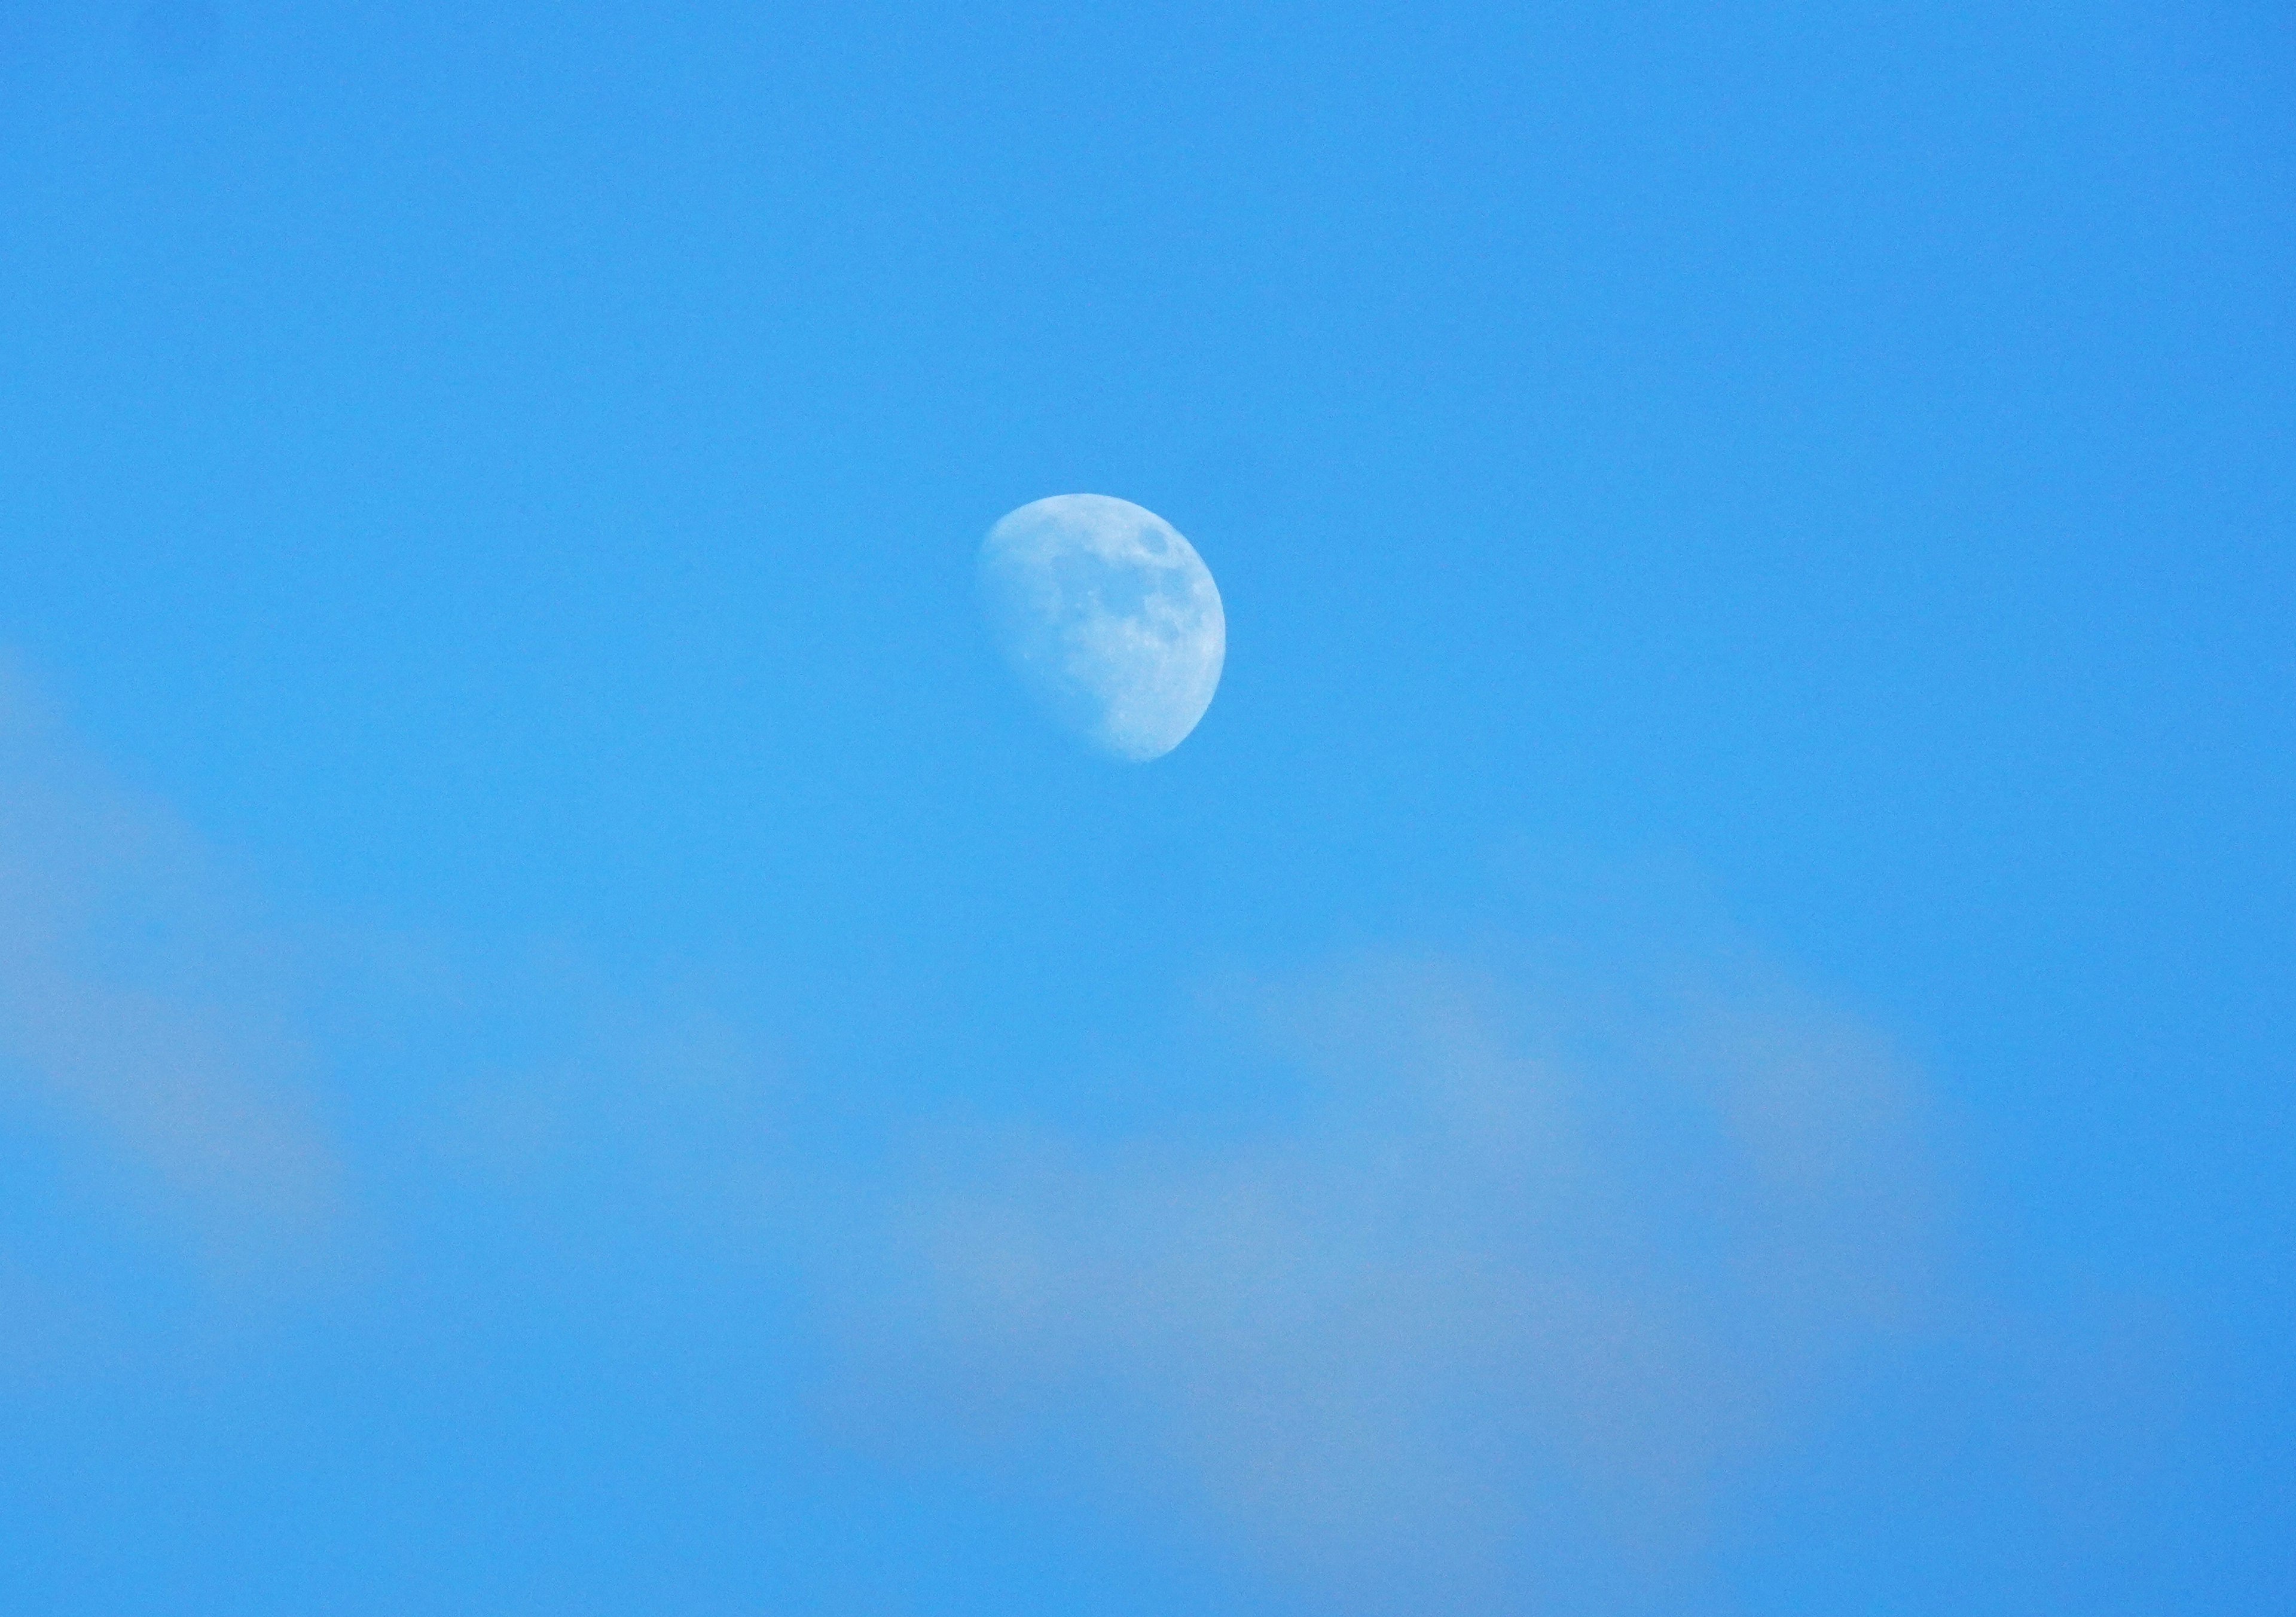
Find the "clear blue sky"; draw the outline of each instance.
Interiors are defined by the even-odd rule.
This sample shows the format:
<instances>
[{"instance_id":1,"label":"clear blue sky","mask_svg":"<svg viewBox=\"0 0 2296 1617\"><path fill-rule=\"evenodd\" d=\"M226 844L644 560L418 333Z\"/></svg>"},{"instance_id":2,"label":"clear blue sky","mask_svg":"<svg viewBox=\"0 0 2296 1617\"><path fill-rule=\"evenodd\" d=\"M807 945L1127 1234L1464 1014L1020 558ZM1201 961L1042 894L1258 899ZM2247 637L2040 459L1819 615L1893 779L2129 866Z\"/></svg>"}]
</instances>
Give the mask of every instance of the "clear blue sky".
<instances>
[{"instance_id":1,"label":"clear blue sky","mask_svg":"<svg viewBox=\"0 0 2296 1617\"><path fill-rule=\"evenodd\" d=\"M0 1607L29 1613L2270 1613L2296 1605L2296 22L2269 4L1147 7L0 1ZM973 551L1004 510L1077 490L1139 502L1191 538L1226 600L1227 672L1203 724L1168 758L1124 768L1067 743L1013 690L973 611Z\"/></svg>"}]
</instances>

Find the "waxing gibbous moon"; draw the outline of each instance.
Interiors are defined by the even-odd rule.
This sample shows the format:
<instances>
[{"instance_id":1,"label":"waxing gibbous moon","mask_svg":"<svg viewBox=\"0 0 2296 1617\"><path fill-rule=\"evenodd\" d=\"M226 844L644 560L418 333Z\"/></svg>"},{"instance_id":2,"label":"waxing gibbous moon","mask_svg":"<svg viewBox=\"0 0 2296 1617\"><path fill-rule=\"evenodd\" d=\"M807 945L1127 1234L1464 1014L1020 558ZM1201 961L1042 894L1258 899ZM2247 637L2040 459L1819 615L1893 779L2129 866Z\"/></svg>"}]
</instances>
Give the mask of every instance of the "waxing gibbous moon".
<instances>
[{"instance_id":1,"label":"waxing gibbous moon","mask_svg":"<svg viewBox=\"0 0 2296 1617\"><path fill-rule=\"evenodd\" d=\"M1010 512L992 527L980 550L979 571L982 604L1000 649L1024 685L1054 718L1103 752L1127 762L1145 762L1171 751L1193 730L1212 700L1225 662L1225 615L1212 576L1191 543L1165 520L1137 504L1109 496L1079 493L1041 499Z\"/></svg>"}]
</instances>

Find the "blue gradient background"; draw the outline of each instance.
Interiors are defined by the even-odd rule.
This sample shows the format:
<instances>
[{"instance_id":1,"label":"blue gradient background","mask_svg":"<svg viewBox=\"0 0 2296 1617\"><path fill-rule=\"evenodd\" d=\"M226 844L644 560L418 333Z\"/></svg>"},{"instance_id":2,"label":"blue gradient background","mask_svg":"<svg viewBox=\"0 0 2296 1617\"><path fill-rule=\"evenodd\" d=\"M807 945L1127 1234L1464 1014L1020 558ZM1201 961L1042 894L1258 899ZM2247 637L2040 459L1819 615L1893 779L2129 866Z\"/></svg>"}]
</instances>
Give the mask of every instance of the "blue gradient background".
<instances>
[{"instance_id":1,"label":"blue gradient background","mask_svg":"<svg viewBox=\"0 0 2296 1617\"><path fill-rule=\"evenodd\" d=\"M912 1411L865 1441L841 1436L840 1248L924 1119L982 1118L1098 1143L1256 1139L1298 1097L1187 1009L1220 984L1388 950L1503 958L1524 936L1612 959L1761 954L1905 1051L1937 1123L1957 1311L1830 1371L1791 1432L1736 1457L1651 1586L1624 1554L1554 1582L1555 1610L2268 1613L2296 1602L2296 23L2274 5L929 7L0 1L0 640L61 725L66 828L16 861L126 873L102 804L157 804L221 893L137 925L253 964L184 1000L286 1029L275 1082L307 1098L347 1187L318 1256L216 1260L0 1039L0 1271L23 1277L0 1385L1 1605L28 1613L1324 1612L1350 1603L1173 1506L1083 1405L977 1441ZM1137 500L1186 533L1218 576L1231 625L1226 680L1201 730L1168 759L1123 771L1067 747L1011 690L972 613L972 549L1004 510L1076 489ZM505 1188L434 1141L507 1071L546 1074L555 1166ZM811 1188L752 1196L734 1138L766 1116ZM1513 1575L1410 1610L1538 1609Z\"/></svg>"}]
</instances>

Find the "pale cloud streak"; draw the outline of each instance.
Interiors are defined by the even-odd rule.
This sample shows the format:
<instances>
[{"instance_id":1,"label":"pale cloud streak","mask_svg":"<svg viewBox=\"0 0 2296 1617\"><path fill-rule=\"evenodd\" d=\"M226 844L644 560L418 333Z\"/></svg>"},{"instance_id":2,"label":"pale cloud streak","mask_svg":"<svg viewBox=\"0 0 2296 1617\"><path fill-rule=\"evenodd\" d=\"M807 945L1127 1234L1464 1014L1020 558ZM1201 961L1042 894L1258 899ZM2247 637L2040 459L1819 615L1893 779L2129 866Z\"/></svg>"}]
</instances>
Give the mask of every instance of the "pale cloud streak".
<instances>
[{"instance_id":1,"label":"pale cloud streak","mask_svg":"<svg viewBox=\"0 0 2296 1617\"><path fill-rule=\"evenodd\" d=\"M935 1189L900 1207L907 1287L879 1322L908 1360L922 1419L991 1431L1084 1430L1128 1490L1179 1502L1242 1552L1275 1588L1307 1594L1319 1609L1426 1613L1637 1610L1693 1581L1732 1475L1786 1434L1845 1352L1915 1327L1928 1303L1937 1204L1911 1073L1855 1020L1759 978L1629 997L1542 989L1527 976L1423 960L1373 962L1263 991L1272 1058L1308 1074L1319 1099L1287 1124L1213 1143L1157 1138L1097 1150L1048 1136L945 1145Z\"/></svg>"},{"instance_id":2,"label":"pale cloud streak","mask_svg":"<svg viewBox=\"0 0 2296 1617\"><path fill-rule=\"evenodd\" d=\"M20 672L0 664L0 1088L19 1116L45 1118L51 1144L76 1170L107 1180L127 1220L226 1269L307 1251L339 1213L340 1165L303 1078L308 1058L292 1033L285 975L266 934L194 836L168 810L127 790L84 757Z\"/></svg>"}]
</instances>

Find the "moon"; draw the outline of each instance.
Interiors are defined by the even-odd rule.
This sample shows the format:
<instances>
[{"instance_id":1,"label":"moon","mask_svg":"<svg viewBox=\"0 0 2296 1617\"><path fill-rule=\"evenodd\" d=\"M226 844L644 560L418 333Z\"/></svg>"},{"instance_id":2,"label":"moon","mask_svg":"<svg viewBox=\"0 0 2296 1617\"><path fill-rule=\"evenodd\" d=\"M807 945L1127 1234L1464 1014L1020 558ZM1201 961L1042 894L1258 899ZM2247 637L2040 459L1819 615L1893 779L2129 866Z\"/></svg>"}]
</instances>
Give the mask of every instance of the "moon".
<instances>
[{"instance_id":1,"label":"moon","mask_svg":"<svg viewBox=\"0 0 2296 1617\"><path fill-rule=\"evenodd\" d=\"M1160 516L1133 502L1102 494L1077 494L1043 498L1008 513L988 532L979 556L981 602L1000 650L1024 686L1054 720L1106 755L1133 764L1167 755L1193 731L1212 700L1226 659L1226 624L1222 602L1211 574L1190 543Z\"/></svg>"}]
</instances>

